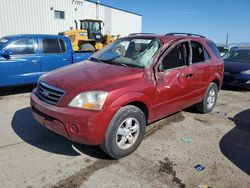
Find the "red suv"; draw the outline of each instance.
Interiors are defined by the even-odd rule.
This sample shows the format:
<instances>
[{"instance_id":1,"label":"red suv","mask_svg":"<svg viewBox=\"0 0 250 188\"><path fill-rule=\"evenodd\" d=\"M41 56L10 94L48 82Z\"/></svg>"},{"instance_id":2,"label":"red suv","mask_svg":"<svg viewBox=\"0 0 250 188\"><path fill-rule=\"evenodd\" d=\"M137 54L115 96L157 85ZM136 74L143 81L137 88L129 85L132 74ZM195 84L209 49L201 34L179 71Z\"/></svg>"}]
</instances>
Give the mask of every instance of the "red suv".
<instances>
[{"instance_id":1,"label":"red suv","mask_svg":"<svg viewBox=\"0 0 250 188\"><path fill-rule=\"evenodd\" d=\"M66 137L70 140L89 145L100 145L104 152L114 158L120 158L131 154L140 144L144 136L146 125L188 107L195 105L200 112L207 113L213 110L217 99L218 92L221 86L223 77L223 61L215 44L201 35L182 33L171 33L165 35L143 34L132 34L127 37L119 39L93 55L84 62L61 68L44 75L39 80L37 87L31 94L31 109L36 120L49 129Z\"/></svg>"}]
</instances>

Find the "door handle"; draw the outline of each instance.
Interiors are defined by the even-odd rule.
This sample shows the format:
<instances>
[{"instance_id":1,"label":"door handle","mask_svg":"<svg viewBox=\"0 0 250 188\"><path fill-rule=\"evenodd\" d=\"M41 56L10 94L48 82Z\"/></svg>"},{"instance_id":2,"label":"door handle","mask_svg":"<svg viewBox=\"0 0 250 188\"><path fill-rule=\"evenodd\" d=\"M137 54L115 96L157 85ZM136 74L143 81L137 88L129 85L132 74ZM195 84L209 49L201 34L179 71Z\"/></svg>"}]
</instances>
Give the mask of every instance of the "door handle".
<instances>
[{"instance_id":1,"label":"door handle","mask_svg":"<svg viewBox=\"0 0 250 188\"><path fill-rule=\"evenodd\" d=\"M34 64L37 64L38 62L38 60L32 60L33 65Z\"/></svg>"},{"instance_id":2,"label":"door handle","mask_svg":"<svg viewBox=\"0 0 250 188\"><path fill-rule=\"evenodd\" d=\"M193 76L192 72L191 74L187 74L186 77L186 78L191 79Z\"/></svg>"},{"instance_id":3,"label":"door handle","mask_svg":"<svg viewBox=\"0 0 250 188\"><path fill-rule=\"evenodd\" d=\"M64 58L63 61L68 61L68 59Z\"/></svg>"}]
</instances>

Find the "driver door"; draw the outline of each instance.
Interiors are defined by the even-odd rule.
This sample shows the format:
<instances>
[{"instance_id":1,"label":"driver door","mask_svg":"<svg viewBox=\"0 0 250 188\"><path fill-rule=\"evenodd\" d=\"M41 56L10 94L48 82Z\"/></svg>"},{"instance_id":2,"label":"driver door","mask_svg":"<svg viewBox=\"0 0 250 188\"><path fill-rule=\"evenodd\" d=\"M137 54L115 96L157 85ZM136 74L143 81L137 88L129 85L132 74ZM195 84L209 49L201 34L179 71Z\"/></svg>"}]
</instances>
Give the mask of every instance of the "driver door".
<instances>
[{"instance_id":1,"label":"driver door","mask_svg":"<svg viewBox=\"0 0 250 188\"><path fill-rule=\"evenodd\" d=\"M35 83L41 74L40 71L40 65L39 58L37 52L37 43L36 39L32 38L21 38L23 39L18 39L10 43L4 50L9 51L10 55L7 57L0 57L0 86L4 86L17 85L22 84Z\"/></svg>"}]
</instances>

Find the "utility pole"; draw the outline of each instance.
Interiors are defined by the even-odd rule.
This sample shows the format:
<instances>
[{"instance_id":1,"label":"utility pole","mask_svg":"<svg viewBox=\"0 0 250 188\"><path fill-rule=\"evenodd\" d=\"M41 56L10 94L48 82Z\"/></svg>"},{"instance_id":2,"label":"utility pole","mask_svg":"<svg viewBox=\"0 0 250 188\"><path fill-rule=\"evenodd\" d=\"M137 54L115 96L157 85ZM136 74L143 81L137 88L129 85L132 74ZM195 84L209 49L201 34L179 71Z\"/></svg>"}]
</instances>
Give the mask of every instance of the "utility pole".
<instances>
[{"instance_id":1,"label":"utility pole","mask_svg":"<svg viewBox=\"0 0 250 188\"><path fill-rule=\"evenodd\" d=\"M226 45L228 45L228 41L229 35L227 32L226 41Z\"/></svg>"},{"instance_id":2,"label":"utility pole","mask_svg":"<svg viewBox=\"0 0 250 188\"><path fill-rule=\"evenodd\" d=\"M100 1L98 0L96 3L96 18L98 21L99 17L99 7Z\"/></svg>"}]
</instances>

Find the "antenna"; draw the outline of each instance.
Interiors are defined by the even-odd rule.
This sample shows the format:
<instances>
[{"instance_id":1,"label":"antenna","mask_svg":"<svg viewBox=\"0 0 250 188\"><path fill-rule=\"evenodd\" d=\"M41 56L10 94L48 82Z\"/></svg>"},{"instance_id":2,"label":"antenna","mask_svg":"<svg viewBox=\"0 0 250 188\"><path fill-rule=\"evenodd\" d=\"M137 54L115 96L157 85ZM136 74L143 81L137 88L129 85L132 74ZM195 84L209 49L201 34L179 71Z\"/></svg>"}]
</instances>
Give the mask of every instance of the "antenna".
<instances>
[{"instance_id":1,"label":"antenna","mask_svg":"<svg viewBox=\"0 0 250 188\"><path fill-rule=\"evenodd\" d=\"M227 32L226 39L226 45L228 45L229 34Z\"/></svg>"}]
</instances>

